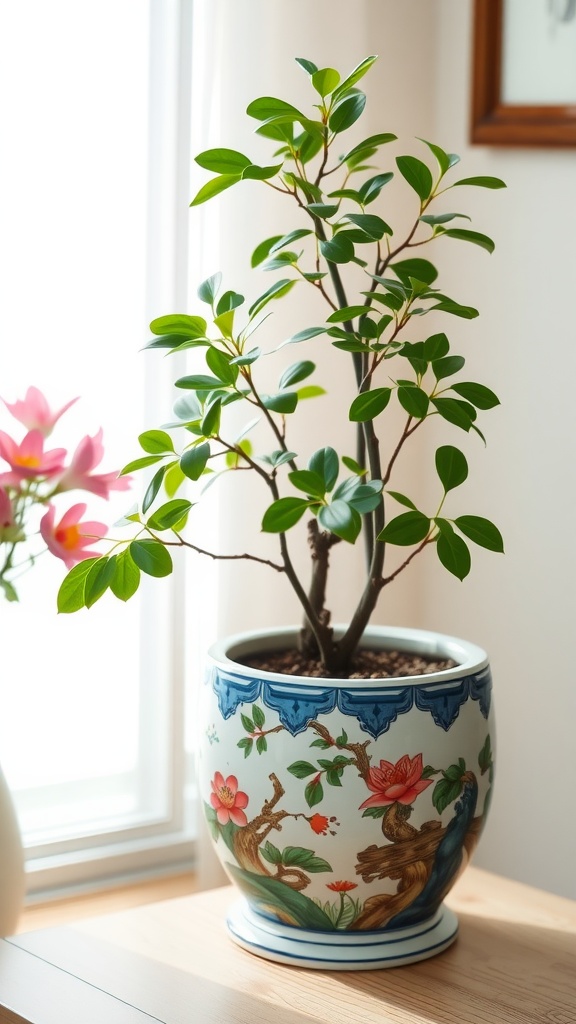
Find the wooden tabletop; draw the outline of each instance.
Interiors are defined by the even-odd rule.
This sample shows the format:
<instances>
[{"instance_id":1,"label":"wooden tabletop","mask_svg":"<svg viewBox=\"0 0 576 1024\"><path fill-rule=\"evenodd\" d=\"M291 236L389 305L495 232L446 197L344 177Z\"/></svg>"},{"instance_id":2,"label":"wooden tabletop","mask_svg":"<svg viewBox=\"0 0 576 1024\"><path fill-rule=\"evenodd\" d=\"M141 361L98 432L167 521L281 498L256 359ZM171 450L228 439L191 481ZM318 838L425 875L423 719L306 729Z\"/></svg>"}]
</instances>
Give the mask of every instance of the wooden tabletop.
<instances>
[{"instance_id":1,"label":"wooden tabletop","mask_svg":"<svg viewBox=\"0 0 576 1024\"><path fill-rule=\"evenodd\" d=\"M447 901L460 916L460 936L444 954L411 966L362 972L330 972L283 966L260 959L236 946L229 938L224 924L226 909L235 896L226 888L157 903L63 927L24 934L0 942L0 1023L5 1024L229 1024L473 1024L576 1024L576 903L473 868L468 868Z\"/></svg>"}]
</instances>

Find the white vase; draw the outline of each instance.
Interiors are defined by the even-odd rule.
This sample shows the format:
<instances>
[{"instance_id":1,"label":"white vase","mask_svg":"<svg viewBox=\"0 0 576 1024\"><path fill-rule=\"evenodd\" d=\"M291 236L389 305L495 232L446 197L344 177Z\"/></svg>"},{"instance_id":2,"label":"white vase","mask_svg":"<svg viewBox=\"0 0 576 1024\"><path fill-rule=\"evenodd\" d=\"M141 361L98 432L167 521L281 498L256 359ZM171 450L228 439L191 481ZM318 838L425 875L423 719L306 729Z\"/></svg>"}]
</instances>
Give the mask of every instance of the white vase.
<instances>
[{"instance_id":1,"label":"white vase","mask_svg":"<svg viewBox=\"0 0 576 1024\"><path fill-rule=\"evenodd\" d=\"M199 789L217 851L226 872L242 893L227 917L231 938L251 952L283 963L322 969L367 969L407 964L439 953L457 937L457 919L442 900L470 858L485 820L492 790L494 727L489 666L485 652L466 641L422 631L370 627L363 638L366 647L401 649L456 661L456 667L422 676L368 680L316 679L284 676L243 666L235 658L295 646L296 629L238 636L213 647L209 654L199 764Z\"/></svg>"},{"instance_id":2,"label":"white vase","mask_svg":"<svg viewBox=\"0 0 576 1024\"><path fill-rule=\"evenodd\" d=\"M22 842L16 814L11 795L1 768L0 769L0 936L4 937L14 933L24 903L25 885L24 856Z\"/></svg>"}]
</instances>

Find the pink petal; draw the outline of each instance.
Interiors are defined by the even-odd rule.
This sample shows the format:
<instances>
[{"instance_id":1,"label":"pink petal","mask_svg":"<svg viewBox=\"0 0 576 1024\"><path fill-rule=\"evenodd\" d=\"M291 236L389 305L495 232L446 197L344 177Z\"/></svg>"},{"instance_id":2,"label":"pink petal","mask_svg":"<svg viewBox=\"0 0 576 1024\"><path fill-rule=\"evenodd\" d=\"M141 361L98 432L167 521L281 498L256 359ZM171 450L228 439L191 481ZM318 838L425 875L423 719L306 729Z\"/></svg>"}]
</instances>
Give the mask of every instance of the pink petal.
<instances>
[{"instance_id":1,"label":"pink petal","mask_svg":"<svg viewBox=\"0 0 576 1024\"><path fill-rule=\"evenodd\" d=\"M229 812L229 816L233 823L241 827L247 825L247 817L243 810L238 809L234 806Z\"/></svg>"},{"instance_id":2,"label":"pink petal","mask_svg":"<svg viewBox=\"0 0 576 1024\"><path fill-rule=\"evenodd\" d=\"M225 784L233 795L237 793L238 787L238 782L237 778L233 775L227 777Z\"/></svg>"},{"instance_id":3,"label":"pink petal","mask_svg":"<svg viewBox=\"0 0 576 1024\"><path fill-rule=\"evenodd\" d=\"M219 807L217 810L217 819L221 825L226 825L230 819L230 813L227 808Z\"/></svg>"},{"instance_id":4,"label":"pink petal","mask_svg":"<svg viewBox=\"0 0 576 1024\"><path fill-rule=\"evenodd\" d=\"M235 808L245 808L249 801L248 795L244 791L239 791L236 793L235 804Z\"/></svg>"},{"instance_id":5,"label":"pink petal","mask_svg":"<svg viewBox=\"0 0 576 1024\"><path fill-rule=\"evenodd\" d=\"M388 806L395 801L388 799L382 792L370 797L359 805L359 809L370 807Z\"/></svg>"},{"instance_id":6,"label":"pink petal","mask_svg":"<svg viewBox=\"0 0 576 1024\"><path fill-rule=\"evenodd\" d=\"M225 785L225 781L223 776L220 772L216 772L213 780L211 784L214 791L218 791Z\"/></svg>"}]
</instances>

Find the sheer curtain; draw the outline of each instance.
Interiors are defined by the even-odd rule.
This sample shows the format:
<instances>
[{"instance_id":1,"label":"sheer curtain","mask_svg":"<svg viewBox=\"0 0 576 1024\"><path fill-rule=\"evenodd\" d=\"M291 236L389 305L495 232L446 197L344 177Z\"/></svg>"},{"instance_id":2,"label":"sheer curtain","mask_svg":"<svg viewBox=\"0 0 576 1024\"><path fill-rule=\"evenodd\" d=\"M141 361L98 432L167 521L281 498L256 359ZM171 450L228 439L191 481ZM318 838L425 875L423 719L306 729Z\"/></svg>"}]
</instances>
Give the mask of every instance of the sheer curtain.
<instances>
[{"instance_id":1,"label":"sheer curtain","mask_svg":"<svg viewBox=\"0 0 576 1024\"><path fill-rule=\"evenodd\" d=\"M104 429L105 471L118 469L138 454L137 433L170 418L172 366L141 353L150 319L187 303L187 288L192 0L101 0L79 4L74 0L30 0L24 5L0 3L0 129L3 140L0 197L2 229L0 233L1 312L0 397L12 403L31 385L41 388L54 408L80 395L56 427L53 442L72 451L83 436ZM88 612L58 617L54 601L65 568L47 555L20 581L20 603L0 606L2 665L0 676L0 757L15 800L27 852L31 892L190 861L196 825L182 645L184 605L183 571L143 591L126 606L108 596ZM119 492L108 504L96 497L89 507L90 518L114 523L138 497ZM1 428L15 433L17 424L0 409Z\"/></svg>"}]
</instances>

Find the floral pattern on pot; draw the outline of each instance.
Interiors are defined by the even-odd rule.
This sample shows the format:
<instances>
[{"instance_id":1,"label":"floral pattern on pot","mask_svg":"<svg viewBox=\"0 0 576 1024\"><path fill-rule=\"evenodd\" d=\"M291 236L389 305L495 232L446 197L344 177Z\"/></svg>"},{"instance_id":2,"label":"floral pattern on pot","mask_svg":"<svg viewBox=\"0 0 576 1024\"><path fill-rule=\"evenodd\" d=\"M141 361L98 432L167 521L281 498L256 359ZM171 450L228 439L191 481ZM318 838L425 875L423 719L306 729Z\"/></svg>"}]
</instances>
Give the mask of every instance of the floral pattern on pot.
<instances>
[{"instance_id":1,"label":"floral pattern on pot","mask_svg":"<svg viewBox=\"0 0 576 1024\"><path fill-rule=\"evenodd\" d=\"M449 763L434 763L425 749L407 750L389 760L383 753L382 742L367 738L357 721L354 733L339 709L308 720L303 735L293 738L281 715L271 713L263 703L237 703L235 713L222 714L222 728L234 729L218 747L210 742L210 792L204 805L207 819L226 871L258 912L287 924L324 931L364 931L407 927L433 915L476 845L488 807L493 771L491 735L475 694L467 680L466 701L475 722L473 735L479 737L473 755L453 756ZM343 859L340 846L343 818L354 851ZM308 756L289 760L287 743L296 743ZM415 700L413 714L423 715ZM237 754L229 750L232 734ZM425 716L433 729L439 725Z\"/></svg>"}]
</instances>

